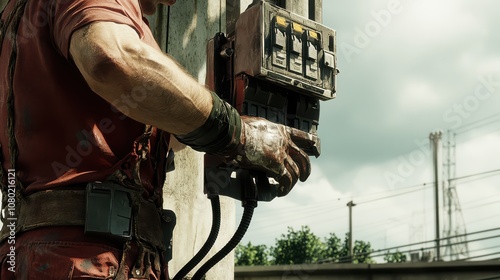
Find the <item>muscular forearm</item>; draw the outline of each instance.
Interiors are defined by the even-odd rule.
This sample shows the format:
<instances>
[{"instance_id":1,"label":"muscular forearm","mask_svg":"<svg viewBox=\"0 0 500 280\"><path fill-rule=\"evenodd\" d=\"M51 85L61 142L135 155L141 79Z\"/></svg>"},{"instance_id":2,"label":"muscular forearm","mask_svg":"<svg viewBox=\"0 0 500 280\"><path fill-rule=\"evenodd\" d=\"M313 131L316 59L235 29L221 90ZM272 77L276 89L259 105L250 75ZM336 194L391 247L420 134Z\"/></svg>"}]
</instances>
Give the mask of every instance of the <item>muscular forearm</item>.
<instances>
[{"instance_id":1,"label":"muscular forearm","mask_svg":"<svg viewBox=\"0 0 500 280\"><path fill-rule=\"evenodd\" d=\"M225 156L227 160L233 160L242 167L260 170L273 177L280 183L279 195L286 195L299 179L304 181L310 173L310 163L307 155L294 144L286 128L282 125L275 124L263 119L253 117L241 118L235 109L212 94L189 75L170 58L158 50L142 43L133 29L125 25L110 23L96 23L74 32L70 46L70 53L74 61L91 88L125 114L143 123L154 125L177 136L180 141L200 151Z\"/></svg>"},{"instance_id":2,"label":"muscular forearm","mask_svg":"<svg viewBox=\"0 0 500 280\"><path fill-rule=\"evenodd\" d=\"M96 23L75 31L71 39L70 52L76 64L89 85L93 90L123 113L136 120L145 123L154 125L166 131L179 135L186 134L201 126L205 121L210 113L212 106L212 98L209 91L188 74L172 59L158 50L143 43L138 37L134 30L129 27L112 23Z\"/></svg>"}]
</instances>

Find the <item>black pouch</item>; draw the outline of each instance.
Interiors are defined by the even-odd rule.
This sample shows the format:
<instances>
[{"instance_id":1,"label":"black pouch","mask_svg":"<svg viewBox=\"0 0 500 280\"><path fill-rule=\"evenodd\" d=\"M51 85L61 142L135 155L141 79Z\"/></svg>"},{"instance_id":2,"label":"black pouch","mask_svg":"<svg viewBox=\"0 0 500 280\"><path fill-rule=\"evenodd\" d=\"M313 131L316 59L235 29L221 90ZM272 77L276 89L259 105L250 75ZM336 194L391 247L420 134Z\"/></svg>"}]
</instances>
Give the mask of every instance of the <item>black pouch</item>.
<instances>
[{"instance_id":1,"label":"black pouch","mask_svg":"<svg viewBox=\"0 0 500 280\"><path fill-rule=\"evenodd\" d=\"M86 207L85 230L85 234L93 235L97 235L121 241L130 240L132 237L131 224L132 226L132 203L131 190L112 182L89 182L86 188Z\"/></svg>"}]
</instances>

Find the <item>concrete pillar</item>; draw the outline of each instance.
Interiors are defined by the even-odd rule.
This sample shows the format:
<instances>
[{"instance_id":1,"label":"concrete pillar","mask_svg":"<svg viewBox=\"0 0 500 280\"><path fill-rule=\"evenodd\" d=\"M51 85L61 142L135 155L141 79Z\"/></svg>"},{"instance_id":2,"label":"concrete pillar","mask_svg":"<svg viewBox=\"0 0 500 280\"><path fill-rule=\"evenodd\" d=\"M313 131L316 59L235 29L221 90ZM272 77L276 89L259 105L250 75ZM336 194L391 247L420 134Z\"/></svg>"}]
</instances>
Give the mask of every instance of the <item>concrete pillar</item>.
<instances>
[{"instance_id":1,"label":"concrete pillar","mask_svg":"<svg viewBox=\"0 0 500 280\"><path fill-rule=\"evenodd\" d=\"M7 4L8 0L0 0L0 11L3 10L4 6Z\"/></svg>"},{"instance_id":2,"label":"concrete pillar","mask_svg":"<svg viewBox=\"0 0 500 280\"><path fill-rule=\"evenodd\" d=\"M202 246L208 236L212 222L210 202L203 193L203 155L173 140L172 146L176 151L175 163L176 170L167 174L167 179L164 191L164 207L175 211L177 218L177 225L174 232L173 243L173 259L169 264L171 278L193 257ZM208 39L213 37L217 31L225 31L225 1L215 0L202 1L196 0L179 1L174 5L162 11L154 18L150 20L150 25L158 37L159 42L165 44L162 48L178 61L192 75L197 78L200 83L204 84L206 73L206 44ZM235 208L233 199L221 198L221 214L222 220L219 238L210 253L201 264L223 247L235 231ZM232 279L234 274L234 254L230 254L206 274L208 279ZM188 275L192 276L199 266ZM168 25L168 29L162 28Z\"/></svg>"}]
</instances>

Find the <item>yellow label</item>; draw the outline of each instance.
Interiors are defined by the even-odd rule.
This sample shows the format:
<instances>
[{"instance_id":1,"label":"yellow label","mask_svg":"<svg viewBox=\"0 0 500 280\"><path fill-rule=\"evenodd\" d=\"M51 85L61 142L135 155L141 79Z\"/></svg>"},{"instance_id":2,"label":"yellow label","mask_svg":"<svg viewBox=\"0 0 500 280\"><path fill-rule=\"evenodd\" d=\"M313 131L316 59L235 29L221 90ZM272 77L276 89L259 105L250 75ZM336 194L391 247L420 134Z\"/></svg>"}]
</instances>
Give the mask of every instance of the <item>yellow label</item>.
<instances>
[{"instance_id":1,"label":"yellow label","mask_svg":"<svg viewBox=\"0 0 500 280\"><path fill-rule=\"evenodd\" d=\"M281 26L282 27L286 27L288 26L287 22L285 18L280 16L276 16L276 21L277 25Z\"/></svg>"},{"instance_id":2,"label":"yellow label","mask_svg":"<svg viewBox=\"0 0 500 280\"><path fill-rule=\"evenodd\" d=\"M309 37L313 38L313 39L317 40L319 39L318 37L318 33L314 31L309 31Z\"/></svg>"},{"instance_id":3,"label":"yellow label","mask_svg":"<svg viewBox=\"0 0 500 280\"><path fill-rule=\"evenodd\" d=\"M301 33L300 34L303 32L303 28L302 25L296 23L292 23L293 31L297 33Z\"/></svg>"}]
</instances>

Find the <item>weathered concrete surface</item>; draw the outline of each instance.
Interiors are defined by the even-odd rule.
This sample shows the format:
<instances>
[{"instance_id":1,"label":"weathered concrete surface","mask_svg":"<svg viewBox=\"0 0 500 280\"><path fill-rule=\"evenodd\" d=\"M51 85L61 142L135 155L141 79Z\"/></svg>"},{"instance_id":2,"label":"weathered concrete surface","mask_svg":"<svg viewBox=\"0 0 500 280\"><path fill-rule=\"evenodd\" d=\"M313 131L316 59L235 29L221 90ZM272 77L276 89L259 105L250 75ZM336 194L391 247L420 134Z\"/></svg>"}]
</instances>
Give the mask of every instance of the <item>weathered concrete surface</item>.
<instances>
[{"instance_id":1,"label":"weathered concrete surface","mask_svg":"<svg viewBox=\"0 0 500 280\"><path fill-rule=\"evenodd\" d=\"M176 171L168 174L164 193L165 207L174 210L177 216L177 225L174 232L173 247L174 245L173 260L169 265L172 277L197 253L206 240L210 230L212 219L210 202L203 193L203 155L177 143L172 143L176 148ZM206 44L208 39L213 37L217 31L224 31L225 23L225 1L217 0L188 0L186 1L179 1L171 7L169 14L165 10L164 25L168 16L169 18L168 33L165 33L166 51L190 72L201 83L205 83L206 69ZM222 220L219 238L205 261L225 245L234 232L235 217L234 200L221 198L221 214ZM232 279L234 271L234 255L230 254L207 274L207 279ZM162 32L161 24L154 22L152 26L157 31ZM197 268L189 275L193 275Z\"/></svg>"},{"instance_id":2,"label":"weathered concrete surface","mask_svg":"<svg viewBox=\"0 0 500 280\"><path fill-rule=\"evenodd\" d=\"M3 9L6 4L7 4L8 0L0 0L0 11Z\"/></svg>"}]
</instances>

